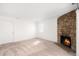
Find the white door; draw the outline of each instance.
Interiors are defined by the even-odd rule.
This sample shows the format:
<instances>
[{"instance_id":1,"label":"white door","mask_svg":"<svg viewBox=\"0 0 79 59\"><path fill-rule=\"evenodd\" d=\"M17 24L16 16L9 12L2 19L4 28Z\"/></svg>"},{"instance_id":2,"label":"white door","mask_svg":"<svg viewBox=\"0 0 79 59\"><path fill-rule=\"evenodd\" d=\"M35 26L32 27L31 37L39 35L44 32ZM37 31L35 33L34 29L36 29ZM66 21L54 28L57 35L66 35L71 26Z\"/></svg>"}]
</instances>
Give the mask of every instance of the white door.
<instances>
[{"instance_id":1,"label":"white door","mask_svg":"<svg viewBox=\"0 0 79 59\"><path fill-rule=\"evenodd\" d=\"M1 21L0 19L0 44L11 42L13 41L12 37L13 39L12 31L13 33L13 26L11 22L7 21Z\"/></svg>"}]
</instances>

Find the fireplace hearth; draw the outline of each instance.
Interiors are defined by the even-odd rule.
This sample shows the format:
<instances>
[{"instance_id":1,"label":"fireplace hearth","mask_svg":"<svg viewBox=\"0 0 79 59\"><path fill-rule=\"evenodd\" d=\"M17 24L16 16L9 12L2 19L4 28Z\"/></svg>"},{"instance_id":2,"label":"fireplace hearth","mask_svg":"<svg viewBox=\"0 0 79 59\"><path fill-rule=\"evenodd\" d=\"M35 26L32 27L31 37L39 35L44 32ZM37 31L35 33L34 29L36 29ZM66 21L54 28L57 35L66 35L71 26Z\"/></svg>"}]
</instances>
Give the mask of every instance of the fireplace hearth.
<instances>
[{"instance_id":1,"label":"fireplace hearth","mask_svg":"<svg viewBox=\"0 0 79 59\"><path fill-rule=\"evenodd\" d=\"M70 48L71 48L71 37L67 35L61 35L60 39L60 43L64 46Z\"/></svg>"}]
</instances>

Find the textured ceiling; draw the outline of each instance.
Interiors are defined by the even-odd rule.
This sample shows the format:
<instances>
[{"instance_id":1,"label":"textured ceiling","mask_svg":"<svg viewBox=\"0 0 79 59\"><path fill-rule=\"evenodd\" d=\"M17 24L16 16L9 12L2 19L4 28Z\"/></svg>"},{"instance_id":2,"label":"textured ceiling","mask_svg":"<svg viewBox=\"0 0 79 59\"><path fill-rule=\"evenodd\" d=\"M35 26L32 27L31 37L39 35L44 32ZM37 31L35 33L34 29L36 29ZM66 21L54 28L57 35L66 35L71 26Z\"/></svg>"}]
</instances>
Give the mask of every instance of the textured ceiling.
<instances>
[{"instance_id":1,"label":"textured ceiling","mask_svg":"<svg viewBox=\"0 0 79 59\"><path fill-rule=\"evenodd\" d=\"M36 19L37 20L42 20L55 18L60 16L76 8L75 6L70 3L64 3L66 4L62 3L44 3L46 4L42 3L0 3L0 16L2 16L6 17L4 16L9 17L15 17L19 19L32 20Z\"/></svg>"}]
</instances>

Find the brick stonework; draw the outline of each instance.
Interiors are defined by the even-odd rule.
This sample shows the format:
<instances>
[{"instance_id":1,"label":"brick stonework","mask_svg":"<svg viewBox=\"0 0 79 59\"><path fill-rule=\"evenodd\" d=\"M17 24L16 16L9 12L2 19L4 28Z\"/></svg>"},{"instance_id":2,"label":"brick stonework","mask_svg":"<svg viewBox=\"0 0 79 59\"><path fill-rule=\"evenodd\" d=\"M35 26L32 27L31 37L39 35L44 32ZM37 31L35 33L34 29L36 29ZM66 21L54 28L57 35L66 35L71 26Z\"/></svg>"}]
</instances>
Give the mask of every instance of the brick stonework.
<instances>
[{"instance_id":1,"label":"brick stonework","mask_svg":"<svg viewBox=\"0 0 79 59\"><path fill-rule=\"evenodd\" d=\"M62 34L62 32L65 34L70 36L71 38L71 44L72 44L71 48L75 51L76 51L76 11L75 10L70 12L66 14L64 14L64 15L59 17L57 21L58 23L57 22L58 26L58 30L57 28L58 32L58 42L60 45L60 37Z\"/></svg>"}]
</instances>

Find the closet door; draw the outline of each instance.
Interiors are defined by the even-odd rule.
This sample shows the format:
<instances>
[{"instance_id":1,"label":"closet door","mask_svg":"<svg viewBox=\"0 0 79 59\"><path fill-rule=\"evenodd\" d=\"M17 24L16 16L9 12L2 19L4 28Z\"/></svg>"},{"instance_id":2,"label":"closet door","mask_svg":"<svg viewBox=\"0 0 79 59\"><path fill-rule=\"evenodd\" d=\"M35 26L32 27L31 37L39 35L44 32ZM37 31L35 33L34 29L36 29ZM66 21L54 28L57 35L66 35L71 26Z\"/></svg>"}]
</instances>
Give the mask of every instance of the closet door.
<instances>
[{"instance_id":1,"label":"closet door","mask_svg":"<svg viewBox=\"0 0 79 59\"><path fill-rule=\"evenodd\" d=\"M13 24L11 22L7 21L1 21L0 19L0 44L11 42L13 41L12 37L13 39Z\"/></svg>"}]
</instances>

